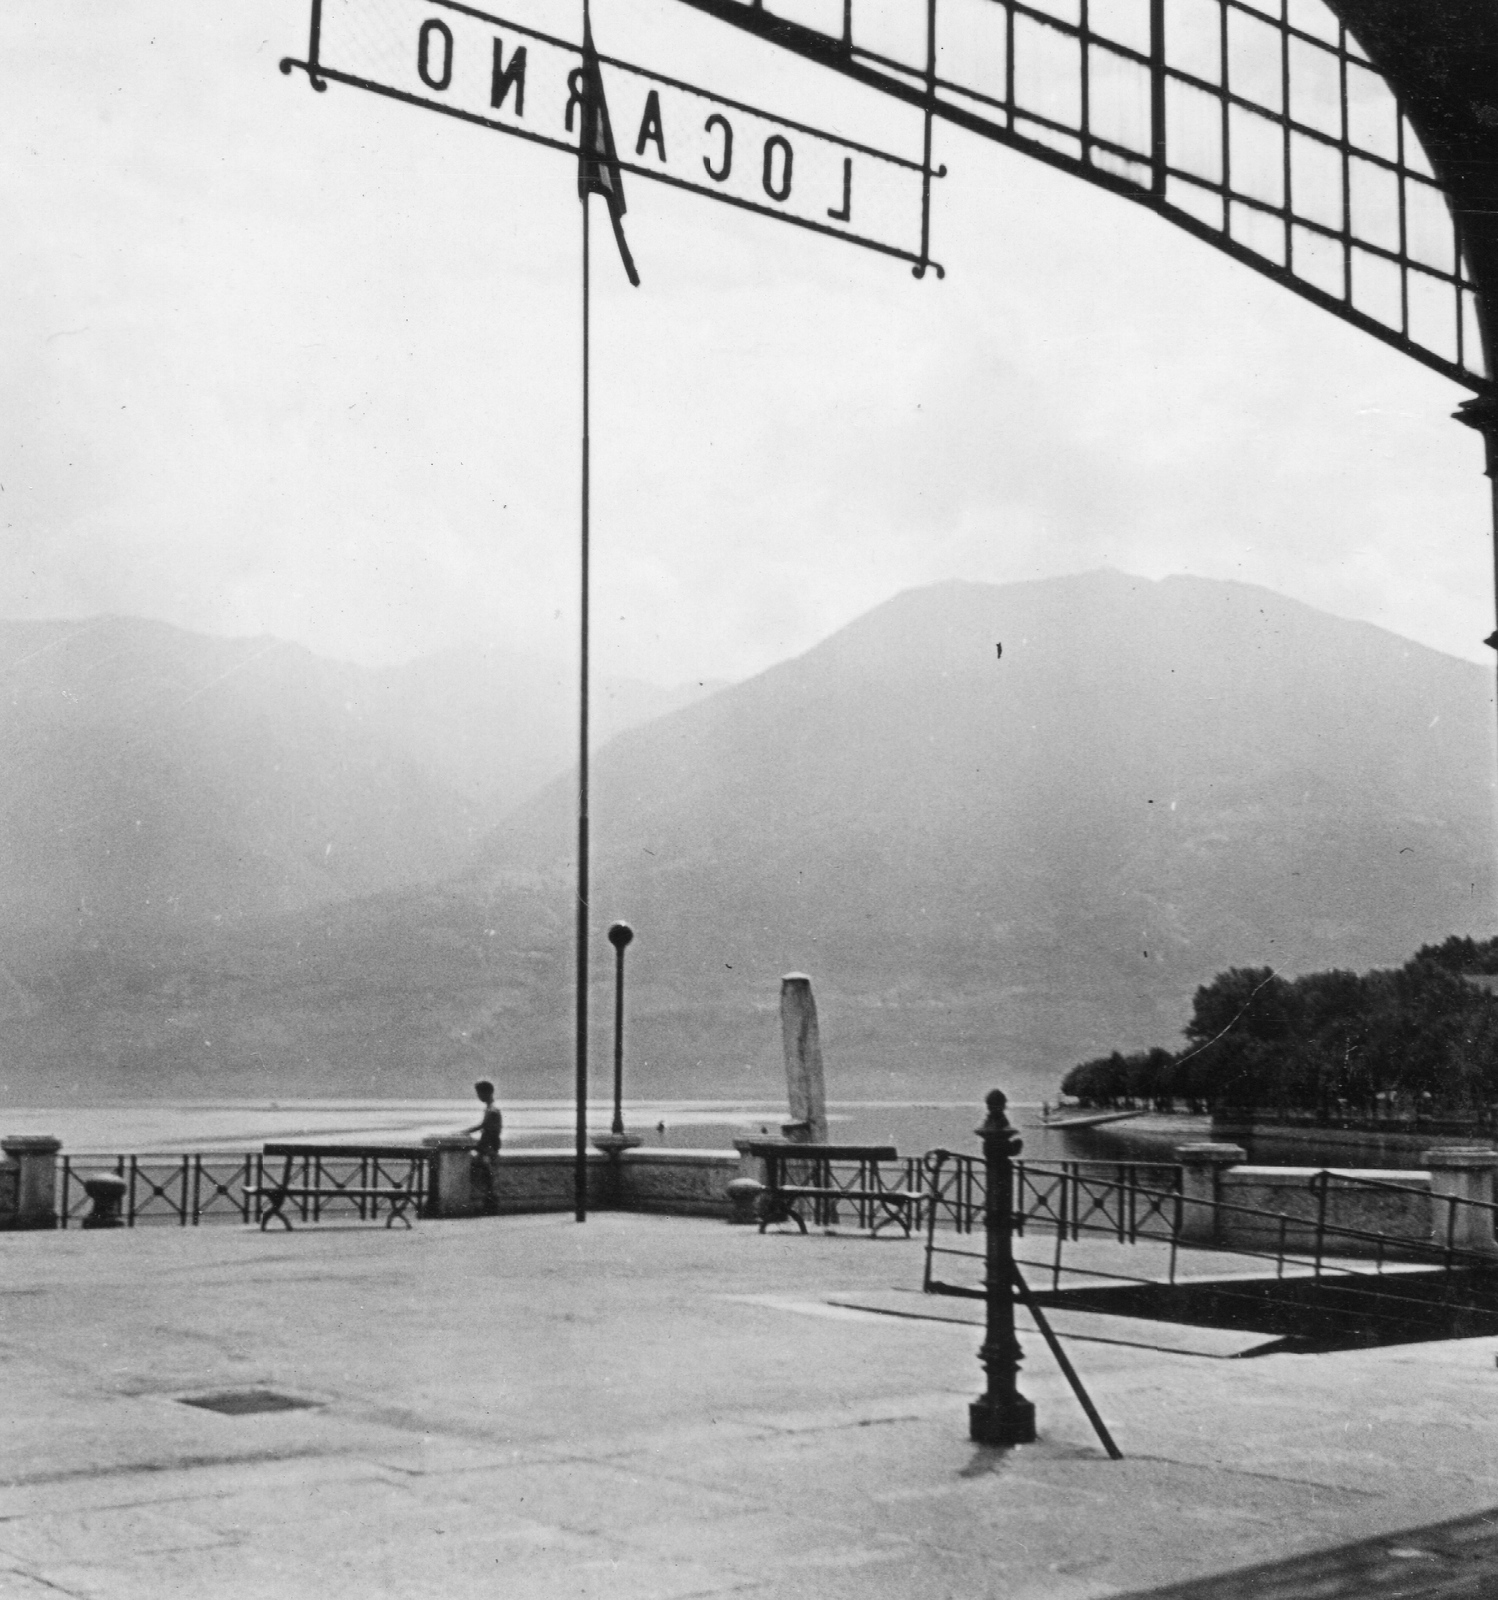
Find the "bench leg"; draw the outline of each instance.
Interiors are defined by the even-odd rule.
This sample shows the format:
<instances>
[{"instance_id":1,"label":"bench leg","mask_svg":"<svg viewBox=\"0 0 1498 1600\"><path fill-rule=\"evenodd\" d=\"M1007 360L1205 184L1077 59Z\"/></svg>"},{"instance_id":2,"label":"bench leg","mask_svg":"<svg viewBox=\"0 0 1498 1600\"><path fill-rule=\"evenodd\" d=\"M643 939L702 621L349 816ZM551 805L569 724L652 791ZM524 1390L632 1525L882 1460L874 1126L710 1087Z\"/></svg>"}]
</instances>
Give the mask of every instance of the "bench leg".
<instances>
[{"instance_id":1,"label":"bench leg","mask_svg":"<svg viewBox=\"0 0 1498 1600\"><path fill-rule=\"evenodd\" d=\"M283 1209L286 1198L284 1194L273 1194L267 1197L268 1205L260 1220L260 1231L265 1231L268 1224L272 1219L279 1220L287 1231L293 1231L291 1221L285 1214Z\"/></svg>"},{"instance_id":2,"label":"bench leg","mask_svg":"<svg viewBox=\"0 0 1498 1600\"><path fill-rule=\"evenodd\" d=\"M770 1224L777 1224L794 1220L803 1236L807 1233L807 1227L794 1203L771 1195L761 1197L761 1218L759 1231L762 1235Z\"/></svg>"},{"instance_id":3,"label":"bench leg","mask_svg":"<svg viewBox=\"0 0 1498 1600\"><path fill-rule=\"evenodd\" d=\"M904 1236L908 1240L912 1235L912 1214L913 1202L907 1199L897 1200L882 1198L877 1202L884 1214L876 1219L872 1220L870 1231L872 1237L877 1237L884 1226L897 1223L903 1228Z\"/></svg>"},{"instance_id":4,"label":"bench leg","mask_svg":"<svg viewBox=\"0 0 1498 1600\"><path fill-rule=\"evenodd\" d=\"M407 1213L411 1201L404 1198L389 1200L390 1211L385 1225L387 1230L392 1227L398 1218L409 1231L413 1226Z\"/></svg>"}]
</instances>

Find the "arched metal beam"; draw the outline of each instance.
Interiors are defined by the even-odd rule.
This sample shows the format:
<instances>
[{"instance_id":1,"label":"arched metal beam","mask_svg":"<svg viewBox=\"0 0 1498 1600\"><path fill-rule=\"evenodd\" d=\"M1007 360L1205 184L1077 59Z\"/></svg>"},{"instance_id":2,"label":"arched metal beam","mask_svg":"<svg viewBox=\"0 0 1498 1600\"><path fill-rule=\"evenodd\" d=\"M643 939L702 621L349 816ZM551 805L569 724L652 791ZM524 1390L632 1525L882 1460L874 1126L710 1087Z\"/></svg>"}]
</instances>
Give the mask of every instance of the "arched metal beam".
<instances>
[{"instance_id":1,"label":"arched metal beam","mask_svg":"<svg viewBox=\"0 0 1498 1600\"><path fill-rule=\"evenodd\" d=\"M864 12L865 0L681 0L693 7L916 107L1133 200L1362 330L1480 394L1490 388L1481 288L1494 289L1498 236L1487 178L1497 128L1474 109L1494 56L1488 0L1244 0L936 0ZM912 26L903 42L888 35L888 17L908 10Z\"/></svg>"},{"instance_id":2,"label":"arched metal beam","mask_svg":"<svg viewBox=\"0 0 1498 1600\"><path fill-rule=\"evenodd\" d=\"M1396 95L1419 138L1450 205L1461 238L1469 276L1477 290L1477 307L1492 370L1495 359L1492 318L1498 287L1498 7L1487 0L1325 0L1355 36L1374 67Z\"/></svg>"},{"instance_id":3,"label":"arched metal beam","mask_svg":"<svg viewBox=\"0 0 1498 1600\"><path fill-rule=\"evenodd\" d=\"M1401 100L1448 198L1461 240L1491 374L1498 366L1498 117L1498 9L1487 0L1426 0L1416 7L1399 0L1328 0ZM1455 416L1482 433L1493 500L1495 598L1498 594L1498 391L1490 385L1462 404ZM1485 642L1498 651L1497 629Z\"/></svg>"}]
</instances>

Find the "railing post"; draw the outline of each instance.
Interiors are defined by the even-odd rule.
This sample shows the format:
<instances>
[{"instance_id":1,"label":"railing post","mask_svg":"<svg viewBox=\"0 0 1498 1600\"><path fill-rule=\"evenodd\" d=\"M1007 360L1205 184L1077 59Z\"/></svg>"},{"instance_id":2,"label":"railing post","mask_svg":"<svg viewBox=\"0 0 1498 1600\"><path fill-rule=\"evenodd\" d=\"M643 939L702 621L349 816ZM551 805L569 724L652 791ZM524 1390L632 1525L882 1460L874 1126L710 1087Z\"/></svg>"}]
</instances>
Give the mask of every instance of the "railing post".
<instances>
[{"instance_id":1,"label":"railing post","mask_svg":"<svg viewBox=\"0 0 1498 1600\"><path fill-rule=\"evenodd\" d=\"M1311 1181L1317 1192L1317 1214L1314 1247L1314 1279L1319 1282L1322 1272L1329 1175L1328 1171L1322 1170Z\"/></svg>"},{"instance_id":2,"label":"railing post","mask_svg":"<svg viewBox=\"0 0 1498 1600\"><path fill-rule=\"evenodd\" d=\"M1430 1174L1433 1242L1445 1244L1446 1249L1490 1256L1498 1255L1498 1244L1494 1235L1494 1179L1498 1164L1498 1149L1471 1146L1429 1149L1422 1158Z\"/></svg>"},{"instance_id":3,"label":"railing post","mask_svg":"<svg viewBox=\"0 0 1498 1600\"><path fill-rule=\"evenodd\" d=\"M1017 1374L1023 1354L1014 1330L1014 1272L1012 1242L1012 1161L1023 1145L1006 1118L1007 1097L997 1088L987 1095L988 1117L979 1132L983 1140L985 1180L986 1286L986 1338L978 1354L987 1378L985 1394L970 1404L970 1438L977 1443L1003 1447L1035 1441L1035 1406L1017 1391Z\"/></svg>"},{"instance_id":4,"label":"railing post","mask_svg":"<svg viewBox=\"0 0 1498 1600\"><path fill-rule=\"evenodd\" d=\"M1176 1156L1181 1165L1182 1214L1179 1238L1182 1243L1212 1246L1220 1241L1219 1206L1222 1175L1227 1168L1246 1162L1247 1154L1242 1146L1225 1143L1203 1142L1177 1146Z\"/></svg>"},{"instance_id":5,"label":"railing post","mask_svg":"<svg viewBox=\"0 0 1498 1600\"><path fill-rule=\"evenodd\" d=\"M1179 1186L1180 1176L1178 1171L1177 1178L1178 1186L1174 1194L1174 1226L1171 1232L1169 1256L1168 1282L1173 1287L1176 1281L1178 1255L1183 1222L1184 1200Z\"/></svg>"}]
</instances>

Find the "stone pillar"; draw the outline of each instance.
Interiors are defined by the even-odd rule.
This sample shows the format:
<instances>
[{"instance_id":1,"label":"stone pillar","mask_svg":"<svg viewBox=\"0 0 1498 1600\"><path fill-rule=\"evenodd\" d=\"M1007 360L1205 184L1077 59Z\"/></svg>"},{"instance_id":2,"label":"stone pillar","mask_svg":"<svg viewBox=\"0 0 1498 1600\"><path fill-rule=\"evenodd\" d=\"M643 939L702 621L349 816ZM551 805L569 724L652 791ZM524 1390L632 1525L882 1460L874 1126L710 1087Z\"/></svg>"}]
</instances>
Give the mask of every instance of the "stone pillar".
<instances>
[{"instance_id":1,"label":"stone pillar","mask_svg":"<svg viewBox=\"0 0 1498 1600\"><path fill-rule=\"evenodd\" d=\"M823 1069L816 1008L809 976L794 973L783 976L780 1004L790 1121L782 1127L786 1137L797 1142L826 1143L828 1135Z\"/></svg>"},{"instance_id":2,"label":"stone pillar","mask_svg":"<svg viewBox=\"0 0 1498 1600\"><path fill-rule=\"evenodd\" d=\"M18 1170L17 1209L6 1225L15 1229L43 1229L56 1227L56 1158L62 1143L51 1136L9 1136L0 1140L0 1150Z\"/></svg>"},{"instance_id":3,"label":"stone pillar","mask_svg":"<svg viewBox=\"0 0 1498 1600\"><path fill-rule=\"evenodd\" d=\"M1493 1212L1484 1208L1494 1202L1494 1174L1498 1167L1498 1148L1465 1146L1430 1149L1422 1159L1430 1173L1432 1205L1432 1242L1441 1249L1449 1246L1468 1252L1498 1256L1498 1243L1495 1239Z\"/></svg>"},{"instance_id":4,"label":"stone pillar","mask_svg":"<svg viewBox=\"0 0 1498 1600\"><path fill-rule=\"evenodd\" d=\"M1246 1152L1242 1146L1226 1143L1204 1142L1178 1146L1175 1153L1182 1166L1182 1197L1179 1243L1210 1245L1218 1241L1219 1234L1219 1202L1221 1198L1222 1177L1227 1169L1246 1162Z\"/></svg>"},{"instance_id":5,"label":"stone pillar","mask_svg":"<svg viewBox=\"0 0 1498 1600\"><path fill-rule=\"evenodd\" d=\"M438 1135L425 1137L421 1143L430 1151L430 1177L428 1215L436 1217L476 1216L480 1208L473 1191L471 1167L476 1147L472 1140L463 1136Z\"/></svg>"}]
</instances>

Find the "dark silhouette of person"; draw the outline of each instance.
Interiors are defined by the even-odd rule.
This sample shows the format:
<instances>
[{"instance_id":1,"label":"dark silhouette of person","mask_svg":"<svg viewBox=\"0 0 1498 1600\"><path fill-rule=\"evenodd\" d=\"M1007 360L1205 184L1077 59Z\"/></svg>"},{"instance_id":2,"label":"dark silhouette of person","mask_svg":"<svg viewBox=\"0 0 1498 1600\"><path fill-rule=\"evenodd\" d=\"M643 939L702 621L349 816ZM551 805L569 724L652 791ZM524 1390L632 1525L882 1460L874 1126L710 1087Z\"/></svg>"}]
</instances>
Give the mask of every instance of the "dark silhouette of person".
<instances>
[{"instance_id":1,"label":"dark silhouette of person","mask_svg":"<svg viewBox=\"0 0 1498 1600\"><path fill-rule=\"evenodd\" d=\"M481 1193L484 1211L491 1214L498 1210L496 1169L502 1142L503 1119L500 1109L494 1102L494 1084L488 1080L479 1080L474 1084L475 1092L484 1107L480 1122L461 1131L467 1136L478 1135L472 1168L474 1181Z\"/></svg>"}]
</instances>

